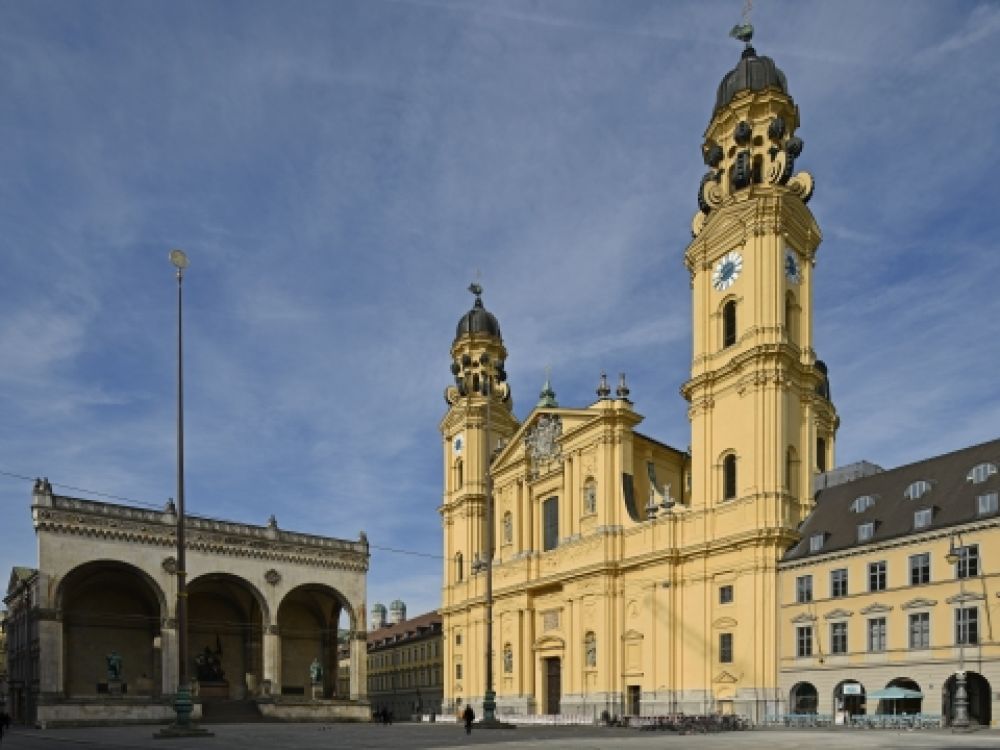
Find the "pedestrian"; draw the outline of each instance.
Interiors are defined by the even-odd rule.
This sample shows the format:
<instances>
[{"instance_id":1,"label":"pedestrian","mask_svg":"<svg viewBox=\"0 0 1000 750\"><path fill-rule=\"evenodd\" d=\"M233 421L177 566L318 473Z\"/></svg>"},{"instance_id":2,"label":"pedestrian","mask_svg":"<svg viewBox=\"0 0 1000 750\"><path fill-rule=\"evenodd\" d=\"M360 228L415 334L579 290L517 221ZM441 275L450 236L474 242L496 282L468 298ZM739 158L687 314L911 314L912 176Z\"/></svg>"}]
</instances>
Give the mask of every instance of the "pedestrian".
<instances>
[{"instance_id":1,"label":"pedestrian","mask_svg":"<svg viewBox=\"0 0 1000 750\"><path fill-rule=\"evenodd\" d=\"M475 718L475 714L470 704L467 704L462 715L465 723L466 734L471 734L472 725Z\"/></svg>"}]
</instances>

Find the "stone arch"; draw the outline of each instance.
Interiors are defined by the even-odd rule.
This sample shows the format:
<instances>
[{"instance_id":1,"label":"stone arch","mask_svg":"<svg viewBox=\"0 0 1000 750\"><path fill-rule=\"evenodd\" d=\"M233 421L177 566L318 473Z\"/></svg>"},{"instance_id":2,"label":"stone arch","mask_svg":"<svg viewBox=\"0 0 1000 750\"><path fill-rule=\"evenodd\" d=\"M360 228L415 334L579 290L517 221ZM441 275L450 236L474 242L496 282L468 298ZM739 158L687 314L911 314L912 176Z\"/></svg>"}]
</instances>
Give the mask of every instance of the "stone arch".
<instances>
[{"instance_id":1,"label":"stone arch","mask_svg":"<svg viewBox=\"0 0 1000 750\"><path fill-rule=\"evenodd\" d=\"M909 698L891 701L887 700L880 700L879 703L878 713L895 713L916 714L921 712L923 698ZM920 693L921 689L919 685L915 680L904 677L897 677L888 682L886 688L896 687Z\"/></svg>"},{"instance_id":2,"label":"stone arch","mask_svg":"<svg viewBox=\"0 0 1000 750\"><path fill-rule=\"evenodd\" d=\"M153 697L160 694L161 680L160 631L168 612L165 593L153 578L136 566L116 560L93 560L75 567L62 577L56 589L55 602L62 615L63 668L61 678L62 688L67 697L85 697L119 690L108 680L107 657L113 651L121 657L121 690L131 697Z\"/></svg>"},{"instance_id":3,"label":"stone arch","mask_svg":"<svg viewBox=\"0 0 1000 750\"><path fill-rule=\"evenodd\" d=\"M991 686L989 682L982 674L971 671L966 671L966 690L967 696L969 725L991 726L992 713ZM946 726L951 726L954 715L954 702L957 683L955 674L951 674L942 685L942 717Z\"/></svg>"},{"instance_id":4,"label":"stone arch","mask_svg":"<svg viewBox=\"0 0 1000 750\"><path fill-rule=\"evenodd\" d=\"M241 699L257 694L264 674L263 635L270 621L269 607L266 599L257 587L245 578L229 573L215 571L198 575L187 584L188 602L188 672L198 684L198 694L202 701Z\"/></svg>"},{"instance_id":5,"label":"stone arch","mask_svg":"<svg viewBox=\"0 0 1000 750\"><path fill-rule=\"evenodd\" d=\"M804 681L794 684L789 693L789 713L798 714L816 714L818 710L818 692L816 688L812 683Z\"/></svg>"},{"instance_id":6,"label":"stone arch","mask_svg":"<svg viewBox=\"0 0 1000 750\"><path fill-rule=\"evenodd\" d=\"M304 583L286 592L276 609L276 622L280 643L280 688L282 694L292 697L303 696L309 699L314 698L311 665L317 660L322 668L322 679L317 685L323 698L347 698L338 694L338 669L341 646L339 636L339 620L342 613L348 615L349 627L345 649L349 650L352 636L358 632L359 623L355 609L345 595L334 587L318 583ZM356 672L360 667L351 656L351 672Z\"/></svg>"},{"instance_id":7,"label":"stone arch","mask_svg":"<svg viewBox=\"0 0 1000 750\"><path fill-rule=\"evenodd\" d=\"M836 712L843 717L843 723L849 723L851 715L866 714L866 691L863 685L859 681L852 679L840 681L835 687L833 693L834 707Z\"/></svg>"}]
</instances>

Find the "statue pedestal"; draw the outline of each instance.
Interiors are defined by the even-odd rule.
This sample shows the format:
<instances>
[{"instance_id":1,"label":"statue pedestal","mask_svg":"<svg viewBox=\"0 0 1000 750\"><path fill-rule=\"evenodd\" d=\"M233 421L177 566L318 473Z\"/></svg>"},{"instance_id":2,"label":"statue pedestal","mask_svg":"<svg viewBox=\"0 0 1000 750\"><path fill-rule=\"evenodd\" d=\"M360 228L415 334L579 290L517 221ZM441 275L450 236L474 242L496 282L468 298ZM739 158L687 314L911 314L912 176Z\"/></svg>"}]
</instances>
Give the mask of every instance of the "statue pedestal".
<instances>
[{"instance_id":1,"label":"statue pedestal","mask_svg":"<svg viewBox=\"0 0 1000 750\"><path fill-rule=\"evenodd\" d=\"M121 697L123 694L123 682L119 679L108 679L108 694L112 697Z\"/></svg>"},{"instance_id":2,"label":"statue pedestal","mask_svg":"<svg viewBox=\"0 0 1000 750\"><path fill-rule=\"evenodd\" d=\"M199 680L199 696L203 701L226 700L230 699L230 689L228 681L207 681Z\"/></svg>"},{"instance_id":3,"label":"statue pedestal","mask_svg":"<svg viewBox=\"0 0 1000 750\"><path fill-rule=\"evenodd\" d=\"M321 700L324 698L323 691L323 685L318 683L314 683L311 687L311 696L313 700Z\"/></svg>"}]
</instances>

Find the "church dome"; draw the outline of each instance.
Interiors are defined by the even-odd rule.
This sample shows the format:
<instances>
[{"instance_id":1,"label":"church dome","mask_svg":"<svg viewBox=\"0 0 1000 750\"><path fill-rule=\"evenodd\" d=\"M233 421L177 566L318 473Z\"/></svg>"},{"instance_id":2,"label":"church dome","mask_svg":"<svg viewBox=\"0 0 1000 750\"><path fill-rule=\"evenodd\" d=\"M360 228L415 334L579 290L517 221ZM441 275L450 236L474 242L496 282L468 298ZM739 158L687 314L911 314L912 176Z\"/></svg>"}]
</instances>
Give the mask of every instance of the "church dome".
<instances>
[{"instance_id":1,"label":"church dome","mask_svg":"<svg viewBox=\"0 0 1000 750\"><path fill-rule=\"evenodd\" d=\"M497 338L501 337L499 324L495 316L484 308L480 295L482 290L477 283L469 288L476 296L473 308L460 318L456 331L456 340L466 335L479 334L486 334Z\"/></svg>"},{"instance_id":2,"label":"church dome","mask_svg":"<svg viewBox=\"0 0 1000 750\"><path fill-rule=\"evenodd\" d=\"M784 94L788 94L787 80L783 72L779 69L771 58L764 56L758 56L754 48L748 45L744 50L735 68L725 75L718 87L715 112L730 103L737 93L748 90L753 91L760 91L771 87L779 89Z\"/></svg>"}]
</instances>

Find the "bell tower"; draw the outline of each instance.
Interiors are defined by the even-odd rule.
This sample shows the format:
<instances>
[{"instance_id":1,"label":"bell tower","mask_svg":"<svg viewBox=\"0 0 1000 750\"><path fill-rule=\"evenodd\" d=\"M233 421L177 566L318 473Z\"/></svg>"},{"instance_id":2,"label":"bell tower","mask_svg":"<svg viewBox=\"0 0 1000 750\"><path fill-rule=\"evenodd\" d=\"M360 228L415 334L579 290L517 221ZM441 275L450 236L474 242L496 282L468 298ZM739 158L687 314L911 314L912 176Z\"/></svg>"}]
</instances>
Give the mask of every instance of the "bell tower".
<instances>
[{"instance_id":1,"label":"bell tower","mask_svg":"<svg viewBox=\"0 0 1000 750\"><path fill-rule=\"evenodd\" d=\"M693 309L693 355L690 379L681 390L690 405L693 507L710 511L732 504L752 503L753 512L725 515L742 523L753 517L755 526L793 530L811 508L813 474L832 468L838 417L831 401L827 371L813 349L813 276L821 233L808 205L814 189L811 175L794 171L804 143L796 134L800 113L790 94L785 75L770 58L758 55L751 43L752 27L744 22L731 33L745 43L741 58L720 84L702 149L707 170L698 188L698 210L692 222L692 240L684 255L691 281ZM720 521L713 527L716 539L739 531Z\"/></svg>"},{"instance_id":2,"label":"bell tower","mask_svg":"<svg viewBox=\"0 0 1000 750\"><path fill-rule=\"evenodd\" d=\"M444 492L439 512L442 518L444 570L441 614L445 648L445 663L455 670L443 680L445 704L476 699L469 693L483 686L482 612L475 616L467 603L483 595L484 576L476 574L479 563L484 563L490 546L487 498L492 488L488 472L493 455L518 429L505 369L506 351L496 317L486 310L482 301L482 287L476 282L468 288L475 298L472 308L459 320L451 351L453 384L444 389L448 410L440 424L444 465Z\"/></svg>"}]
</instances>

